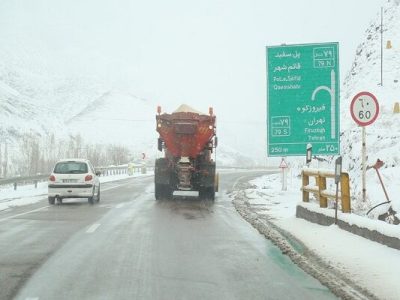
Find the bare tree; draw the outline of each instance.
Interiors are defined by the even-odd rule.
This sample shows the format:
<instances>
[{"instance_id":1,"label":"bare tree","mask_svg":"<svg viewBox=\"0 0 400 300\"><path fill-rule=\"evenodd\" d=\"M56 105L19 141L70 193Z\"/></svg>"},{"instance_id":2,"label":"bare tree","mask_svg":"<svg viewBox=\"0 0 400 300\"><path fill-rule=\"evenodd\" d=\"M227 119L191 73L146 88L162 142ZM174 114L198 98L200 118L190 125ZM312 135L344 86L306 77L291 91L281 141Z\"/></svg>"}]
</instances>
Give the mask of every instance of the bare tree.
<instances>
[{"instance_id":1,"label":"bare tree","mask_svg":"<svg viewBox=\"0 0 400 300\"><path fill-rule=\"evenodd\" d=\"M87 145L87 158L91 161L94 166L97 166L106 165L106 161L103 146L101 145Z\"/></svg>"},{"instance_id":2,"label":"bare tree","mask_svg":"<svg viewBox=\"0 0 400 300\"><path fill-rule=\"evenodd\" d=\"M37 139L36 138L32 138L30 147L31 155L31 159L29 163L29 175L34 175L38 173L39 171L40 156L39 143Z\"/></svg>"},{"instance_id":3,"label":"bare tree","mask_svg":"<svg viewBox=\"0 0 400 300\"><path fill-rule=\"evenodd\" d=\"M29 151L30 139L29 135L28 134L24 134L22 137L20 148L21 150L21 155L22 157L21 164L19 164L18 172L21 174L28 174L29 167L28 169L31 159L31 152Z\"/></svg>"},{"instance_id":4,"label":"bare tree","mask_svg":"<svg viewBox=\"0 0 400 300\"><path fill-rule=\"evenodd\" d=\"M47 165L47 169L50 170L53 166L55 163L57 159L57 155L55 137L53 133L52 133L48 139L48 144L47 151L48 149Z\"/></svg>"},{"instance_id":5,"label":"bare tree","mask_svg":"<svg viewBox=\"0 0 400 300\"><path fill-rule=\"evenodd\" d=\"M131 156L128 148L124 146L116 145L86 144L80 134L73 136L72 134L69 138L57 140L53 133L41 138L35 134L29 133L21 136L18 149L12 152L12 157L9 157L7 142L3 148L0 144L0 176L7 176L10 170L12 175L20 174L21 175L33 175L39 173L48 173L58 159L65 158L80 157L89 159L95 166L106 166L111 164L118 165L127 163ZM12 160L9 165L10 158Z\"/></svg>"},{"instance_id":6,"label":"bare tree","mask_svg":"<svg viewBox=\"0 0 400 300\"><path fill-rule=\"evenodd\" d=\"M73 136L70 136L69 138L68 147L67 154L66 152L67 157L73 157L74 153L74 147L75 149L74 140Z\"/></svg>"},{"instance_id":7,"label":"bare tree","mask_svg":"<svg viewBox=\"0 0 400 300\"><path fill-rule=\"evenodd\" d=\"M23 134L21 144L20 146L22 159L22 163L19 168L21 174L25 174L30 175L34 174L38 172L39 160L40 156L39 147L39 143L38 139L35 135L31 134Z\"/></svg>"},{"instance_id":8,"label":"bare tree","mask_svg":"<svg viewBox=\"0 0 400 300\"><path fill-rule=\"evenodd\" d=\"M83 145L82 138L80 134L77 134L74 138L75 142L74 157L78 158L81 157L81 150L83 149Z\"/></svg>"},{"instance_id":9,"label":"bare tree","mask_svg":"<svg viewBox=\"0 0 400 300\"><path fill-rule=\"evenodd\" d=\"M130 160L129 159L130 154L128 148L121 146L111 145L113 146L109 146L107 150L107 158L108 156L111 160L110 163L116 165L118 165L126 163Z\"/></svg>"},{"instance_id":10,"label":"bare tree","mask_svg":"<svg viewBox=\"0 0 400 300\"><path fill-rule=\"evenodd\" d=\"M5 145L4 154L4 159L2 161L3 173L3 177L7 177L8 173L8 145L6 141Z\"/></svg>"},{"instance_id":11,"label":"bare tree","mask_svg":"<svg viewBox=\"0 0 400 300\"><path fill-rule=\"evenodd\" d=\"M0 178L3 177L3 173L2 166L3 168L2 159L2 151L1 142L0 145Z\"/></svg>"}]
</instances>

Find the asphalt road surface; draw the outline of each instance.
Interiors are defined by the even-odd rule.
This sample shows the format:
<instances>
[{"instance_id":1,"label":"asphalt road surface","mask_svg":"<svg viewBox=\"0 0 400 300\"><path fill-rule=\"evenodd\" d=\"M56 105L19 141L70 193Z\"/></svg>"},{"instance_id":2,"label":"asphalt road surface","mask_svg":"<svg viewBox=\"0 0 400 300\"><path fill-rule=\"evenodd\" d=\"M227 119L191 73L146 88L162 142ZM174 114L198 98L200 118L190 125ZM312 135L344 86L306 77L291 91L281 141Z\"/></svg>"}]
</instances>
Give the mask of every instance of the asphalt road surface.
<instances>
[{"instance_id":1,"label":"asphalt road surface","mask_svg":"<svg viewBox=\"0 0 400 300\"><path fill-rule=\"evenodd\" d=\"M48 206L47 199L35 204L0 212L0 299L49 299L261 299L335 299L334 295L316 280L303 272L240 216L235 210L227 193L231 190L236 182L254 177L256 173L232 173L220 173L220 191L217 195L215 202L198 200L195 196L177 195L171 201L154 201L153 177L132 178L102 185L102 198L100 203L91 206L85 199L69 199L60 205Z\"/></svg>"}]
</instances>

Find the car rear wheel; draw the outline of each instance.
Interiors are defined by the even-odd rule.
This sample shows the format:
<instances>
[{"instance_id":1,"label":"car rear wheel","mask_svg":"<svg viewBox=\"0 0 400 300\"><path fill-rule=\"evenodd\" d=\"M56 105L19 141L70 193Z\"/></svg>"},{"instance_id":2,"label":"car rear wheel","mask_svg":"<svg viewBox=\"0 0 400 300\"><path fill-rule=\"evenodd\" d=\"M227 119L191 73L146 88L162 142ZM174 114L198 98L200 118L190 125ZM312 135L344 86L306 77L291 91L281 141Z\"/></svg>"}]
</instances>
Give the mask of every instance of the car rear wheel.
<instances>
[{"instance_id":1,"label":"car rear wheel","mask_svg":"<svg viewBox=\"0 0 400 300\"><path fill-rule=\"evenodd\" d=\"M99 202L100 200L100 194L101 194L100 190L100 186L99 185L98 192L96 198L96 202Z\"/></svg>"},{"instance_id":2,"label":"car rear wheel","mask_svg":"<svg viewBox=\"0 0 400 300\"><path fill-rule=\"evenodd\" d=\"M88 197L88 201L90 204L94 204L95 196L94 195L95 191L95 187L94 189L93 187L92 196Z\"/></svg>"}]
</instances>

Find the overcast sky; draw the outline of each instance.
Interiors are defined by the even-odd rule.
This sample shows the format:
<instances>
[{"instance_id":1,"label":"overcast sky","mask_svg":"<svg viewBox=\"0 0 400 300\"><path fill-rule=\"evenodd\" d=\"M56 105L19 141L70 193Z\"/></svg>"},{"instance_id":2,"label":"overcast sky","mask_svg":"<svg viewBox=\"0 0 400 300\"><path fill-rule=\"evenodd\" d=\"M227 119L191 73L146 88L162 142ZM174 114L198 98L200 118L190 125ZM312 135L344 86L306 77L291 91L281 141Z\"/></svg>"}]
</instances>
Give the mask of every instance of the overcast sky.
<instances>
[{"instance_id":1,"label":"overcast sky","mask_svg":"<svg viewBox=\"0 0 400 300\"><path fill-rule=\"evenodd\" d=\"M193 103L202 102L200 109L212 104L224 109L241 104L261 107L265 97L265 46L285 43L340 42L340 64L342 79L351 64L355 50L372 18L376 16L384 1L372 0L293 0L279 1L257 0L252 1L216 0L189 1L185 0L154 1L114 0L61 0L57 1L45 0L2 0L0 15L0 33L8 33L8 38L19 39L19 46L24 43L46 49L51 56L53 67L64 73L90 74L106 78L113 82L127 85L145 97L153 98L156 102L176 104L184 102Z\"/></svg>"},{"instance_id":2,"label":"overcast sky","mask_svg":"<svg viewBox=\"0 0 400 300\"><path fill-rule=\"evenodd\" d=\"M266 87L265 46L296 43L340 42L340 67L342 80L351 65L357 45L361 42L371 20L377 17L385 0L292 0L280 1L258 0L203 0L199 1L179 0L150 0L146 1L124 0L1 0L0 5L0 55L16 63L28 64L41 72L45 69L63 76L84 76L95 77L111 87L128 88L139 96L150 99L170 112L183 102L199 110L206 111L212 106L222 122L247 121L263 123L265 119Z\"/></svg>"}]
</instances>

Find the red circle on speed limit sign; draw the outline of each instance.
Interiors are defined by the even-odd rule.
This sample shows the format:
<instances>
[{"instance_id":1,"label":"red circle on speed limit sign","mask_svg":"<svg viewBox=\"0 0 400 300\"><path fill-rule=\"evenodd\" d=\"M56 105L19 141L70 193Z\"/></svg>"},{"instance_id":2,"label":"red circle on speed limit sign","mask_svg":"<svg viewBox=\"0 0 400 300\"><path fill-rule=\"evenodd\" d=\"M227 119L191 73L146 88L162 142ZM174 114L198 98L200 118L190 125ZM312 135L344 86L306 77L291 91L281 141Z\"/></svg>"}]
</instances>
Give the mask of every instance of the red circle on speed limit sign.
<instances>
[{"instance_id":1,"label":"red circle on speed limit sign","mask_svg":"<svg viewBox=\"0 0 400 300\"><path fill-rule=\"evenodd\" d=\"M371 124L377 119L379 112L379 104L376 97L372 94L364 91L365 92L361 92L354 96L351 103L350 108L351 115L353 119L358 125L362 126L366 126Z\"/></svg>"}]
</instances>

